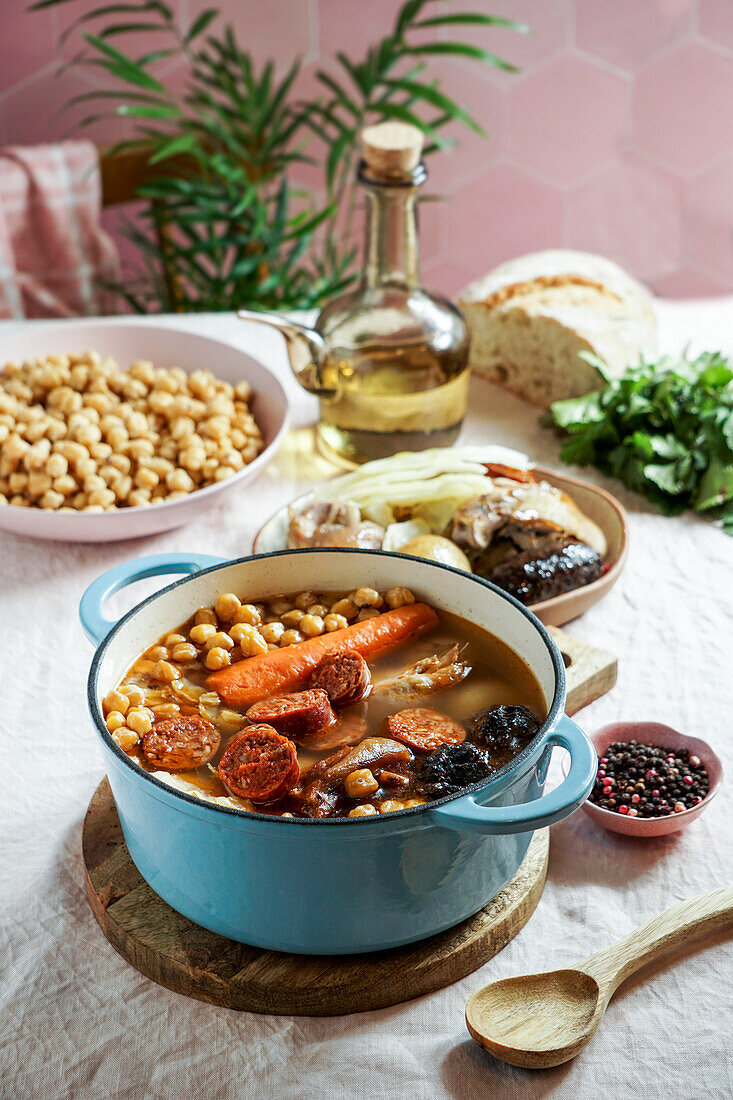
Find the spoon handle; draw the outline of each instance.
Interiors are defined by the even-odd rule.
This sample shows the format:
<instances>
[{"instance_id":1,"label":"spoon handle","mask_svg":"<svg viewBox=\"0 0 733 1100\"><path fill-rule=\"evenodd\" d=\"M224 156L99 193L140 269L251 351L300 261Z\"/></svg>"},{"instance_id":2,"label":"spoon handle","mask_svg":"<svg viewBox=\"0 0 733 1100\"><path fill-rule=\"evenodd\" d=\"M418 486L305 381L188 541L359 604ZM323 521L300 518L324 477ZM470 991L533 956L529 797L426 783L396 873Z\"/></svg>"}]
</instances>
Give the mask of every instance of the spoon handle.
<instances>
[{"instance_id":1,"label":"spoon handle","mask_svg":"<svg viewBox=\"0 0 733 1100\"><path fill-rule=\"evenodd\" d=\"M654 960L686 941L704 933L711 933L733 927L733 886L720 888L697 896L672 907L648 921L622 940L594 954L577 964L578 969L585 971L597 980L609 997L621 983L643 965Z\"/></svg>"}]
</instances>

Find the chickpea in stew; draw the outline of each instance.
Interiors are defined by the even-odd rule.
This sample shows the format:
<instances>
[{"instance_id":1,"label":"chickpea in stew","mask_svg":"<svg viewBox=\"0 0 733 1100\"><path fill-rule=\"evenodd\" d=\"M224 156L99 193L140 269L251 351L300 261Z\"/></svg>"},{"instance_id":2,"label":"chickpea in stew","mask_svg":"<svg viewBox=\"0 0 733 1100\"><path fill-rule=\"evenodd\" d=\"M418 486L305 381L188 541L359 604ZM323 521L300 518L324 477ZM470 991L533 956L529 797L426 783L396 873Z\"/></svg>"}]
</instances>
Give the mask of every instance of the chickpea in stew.
<instances>
[{"instance_id":1,"label":"chickpea in stew","mask_svg":"<svg viewBox=\"0 0 733 1100\"><path fill-rule=\"evenodd\" d=\"M113 739L140 767L190 795L238 809L297 818L362 817L414 807L487 779L522 750L539 731L547 711L542 690L526 664L500 640L452 614L436 611L402 586L382 592L362 586L349 593L303 592L244 603L235 593L221 593L212 607L202 607L186 622L150 647L103 702L106 725Z\"/></svg>"}]
</instances>

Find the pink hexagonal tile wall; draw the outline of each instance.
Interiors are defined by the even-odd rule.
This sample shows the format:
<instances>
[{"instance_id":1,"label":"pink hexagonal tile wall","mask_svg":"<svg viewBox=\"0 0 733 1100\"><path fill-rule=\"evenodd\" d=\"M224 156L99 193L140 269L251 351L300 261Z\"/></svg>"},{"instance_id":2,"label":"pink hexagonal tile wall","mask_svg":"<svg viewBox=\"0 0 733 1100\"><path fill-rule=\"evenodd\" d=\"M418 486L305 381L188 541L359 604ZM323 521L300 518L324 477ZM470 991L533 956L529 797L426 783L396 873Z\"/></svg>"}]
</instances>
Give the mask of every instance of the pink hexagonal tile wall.
<instances>
[{"instance_id":1,"label":"pink hexagonal tile wall","mask_svg":"<svg viewBox=\"0 0 733 1100\"><path fill-rule=\"evenodd\" d=\"M708 47L689 42L652 64L638 76L634 90L634 144L640 149L657 157L674 168L686 173L699 168L733 142L733 57L725 57Z\"/></svg>"},{"instance_id":2,"label":"pink hexagonal tile wall","mask_svg":"<svg viewBox=\"0 0 733 1100\"><path fill-rule=\"evenodd\" d=\"M576 0L576 39L578 47L589 54L605 60L623 70L632 71L638 69L683 38L690 28L694 0L598 0Z\"/></svg>"},{"instance_id":3,"label":"pink hexagonal tile wall","mask_svg":"<svg viewBox=\"0 0 733 1100\"><path fill-rule=\"evenodd\" d=\"M562 197L558 191L533 179L514 167L501 165L491 169L479 178L457 189L446 206L447 260L465 267L477 275L489 270L492 266L518 253L561 245L562 239Z\"/></svg>"},{"instance_id":4,"label":"pink hexagonal tile wall","mask_svg":"<svg viewBox=\"0 0 733 1100\"><path fill-rule=\"evenodd\" d=\"M457 139L457 147L430 158L427 192L446 201L424 205L421 215L422 265L427 283L449 293L496 262L523 251L562 244L605 252L666 295L714 294L733 286L733 0L491 0L469 3L451 0L457 10L481 10L528 23L535 33L524 37L505 29L463 25L460 36L519 65L521 73L506 74L467 58L433 56L425 73L477 117L490 134L487 142L456 124L443 132ZM316 67L332 70L337 49L358 58L392 27L403 0L302 0L169 0L185 29L203 8L217 5L260 65L272 56L281 69L299 55L305 60L297 94L314 95ZM100 8L99 0L76 0L75 5L31 14L24 3L7 4L0 41L0 143L34 143L78 134L79 120L96 107L59 112L65 99L108 81L104 73L71 68L56 78L55 61L73 59L79 36L58 48L59 32L78 14ZM99 122L84 134L103 144L130 132L127 122ZM322 170L302 165L293 171L293 182L323 196ZM183 87L180 62L163 60L156 71L174 90ZM455 29L429 31L445 41L458 35ZM426 5L425 15L439 14L437 5ZM123 34L112 41L123 48L129 41ZM118 224L117 214L106 214L109 224ZM161 44L149 36L146 47Z\"/></svg>"},{"instance_id":5,"label":"pink hexagonal tile wall","mask_svg":"<svg viewBox=\"0 0 733 1100\"><path fill-rule=\"evenodd\" d=\"M713 43L733 52L733 5L727 0L698 0L697 22L699 33Z\"/></svg>"},{"instance_id":6,"label":"pink hexagonal tile wall","mask_svg":"<svg viewBox=\"0 0 733 1100\"><path fill-rule=\"evenodd\" d=\"M508 150L516 161L551 181L563 184L572 183L597 168L619 151L628 133L628 110L630 87L625 80L578 58L568 57L529 75L509 91Z\"/></svg>"},{"instance_id":7,"label":"pink hexagonal tile wall","mask_svg":"<svg viewBox=\"0 0 733 1100\"><path fill-rule=\"evenodd\" d=\"M733 279L733 158L703 172L687 183L684 194L686 213L687 252L692 260L702 265L712 273L727 279Z\"/></svg>"},{"instance_id":8,"label":"pink hexagonal tile wall","mask_svg":"<svg viewBox=\"0 0 733 1100\"><path fill-rule=\"evenodd\" d=\"M638 276L651 279L675 269L681 261L680 186L678 180L630 157L612 164L568 193L565 240L570 246L607 256L631 267Z\"/></svg>"}]
</instances>

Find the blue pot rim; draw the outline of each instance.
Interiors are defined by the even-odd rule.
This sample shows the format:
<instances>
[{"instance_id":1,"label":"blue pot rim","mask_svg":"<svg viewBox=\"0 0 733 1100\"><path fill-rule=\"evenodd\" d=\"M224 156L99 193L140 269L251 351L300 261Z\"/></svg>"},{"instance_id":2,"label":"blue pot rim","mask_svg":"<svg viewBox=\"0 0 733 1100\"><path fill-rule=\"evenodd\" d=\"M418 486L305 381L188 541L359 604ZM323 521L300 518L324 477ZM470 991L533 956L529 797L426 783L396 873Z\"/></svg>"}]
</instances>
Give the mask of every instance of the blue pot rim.
<instances>
[{"instance_id":1,"label":"blue pot rim","mask_svg":"<svg viewBox=\"0 0 733 1100\"><path fill-rule=\"evenodd\" d=\"M147 597L132 608L116 622L97 649L91 663L87 687L88 707L96 729L105 747L129 769L137 779L149 782L154 788L189 805L246 821L270 822L274 825L331 828L347 826L373 827L386 824L384 814L357 818L286 818L219 805L193 796L160 780L137 765L116 743L107 729L98 700L97 684L102 660L110 642L130 619L160 596L200 576L236 565L261 559L298 556L302 550L286 549L227 560L182 577ZM490 581L452 566L397 552L339 547L308 548L308 553L327 554L352 554L408 560L459 576L494 593L520 611L540 635L550 655L555 676L555 690L548 714L539 731L524 749L486 781L479 781L453 794L386 815L388 821L402 820L409 815L419 815L460 798L488 790L495 785L504 788L506 778L530 760L548 733L553 730L564 711L566 692L565 666L559 648L540 619L516 598Z\"/></svg>"}]
</instances>

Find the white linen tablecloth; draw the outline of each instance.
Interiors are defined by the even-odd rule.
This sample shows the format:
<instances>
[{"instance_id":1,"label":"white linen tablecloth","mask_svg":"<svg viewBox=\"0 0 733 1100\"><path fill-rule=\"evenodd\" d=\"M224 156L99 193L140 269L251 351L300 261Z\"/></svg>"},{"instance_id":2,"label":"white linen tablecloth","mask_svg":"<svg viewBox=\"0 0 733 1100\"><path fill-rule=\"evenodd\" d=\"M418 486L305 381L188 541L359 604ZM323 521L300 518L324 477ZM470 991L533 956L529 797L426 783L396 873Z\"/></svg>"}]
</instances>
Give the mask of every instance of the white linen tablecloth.
<instances>
[{"instance_id":1,"label":"white linen tablecloth","mask_svg":"<svg viewBox=\"0 0 733 1100\"><path fill-rule=\"evenodd\" d=\"M133 542L87 546L25 540L0 532L0 749L4 781L0 807L0 1095L17 1100L77 1098L372 1097L530 1098L546 1096L693 1100L733 1096L730 1018L733 1002L730 943L723 938L682 952L628 981L615 997L592 1045L573 1062L549 1071L522 1071L498 1063L471 1041L464 1024L467 995L486 982L510 975L565 966L616 940L670 904L731 881L732 672L733 664L733 541L697 517L666 518L589 470L582 474L615 490L630 511L631 545L627 568L609 596L569 627L571 633L620 656L618 686L579 715L588 731L615 719L653 719L705 737L723 757L728 777L717 799L688 831L666 838L638 842L600 831L581 812L553 828L548 882L538 909L517 938L481 969L451 988L383 1011L327 1019L260 1016L221 1009L171 993L143 977L113 952L94 920L83 889L80 843L82 819L104 769L85 705L85 681L92 652L77 621L77 602L88 582L117 562L150 552L193 550L239 556L250 551L252 537L266 517L323 473L317 462L302 462L316 405L289 376L280 337L227 315L166 319L170 323L236 342L266 362L285 381L293 406L295 433L255 486L227 494L215 509L184 529ZM494 441L520 448L542 463L557 463L557 440L538 425L536 410L479 380L474 380L464 442ZM659 307L663 344L674 351L686 343L733 352L733 299ZM118 599L119 611L141 598L133 587Z\"/></svg>"}]
</instances>

